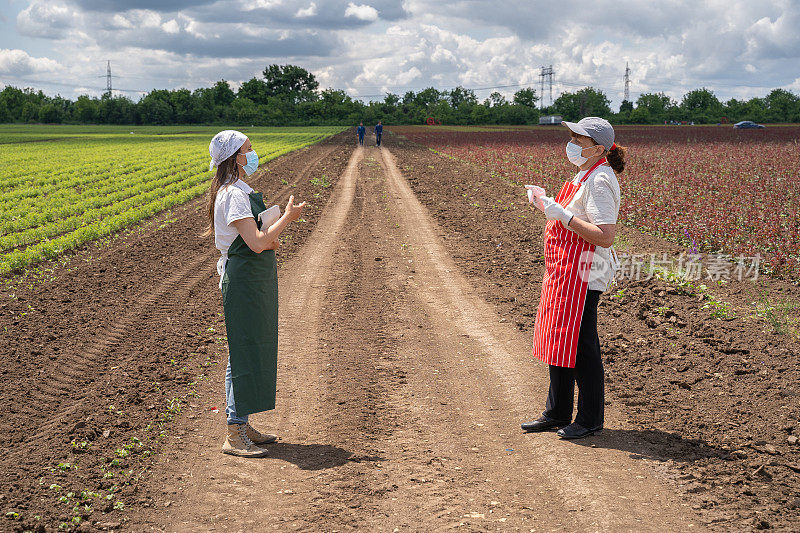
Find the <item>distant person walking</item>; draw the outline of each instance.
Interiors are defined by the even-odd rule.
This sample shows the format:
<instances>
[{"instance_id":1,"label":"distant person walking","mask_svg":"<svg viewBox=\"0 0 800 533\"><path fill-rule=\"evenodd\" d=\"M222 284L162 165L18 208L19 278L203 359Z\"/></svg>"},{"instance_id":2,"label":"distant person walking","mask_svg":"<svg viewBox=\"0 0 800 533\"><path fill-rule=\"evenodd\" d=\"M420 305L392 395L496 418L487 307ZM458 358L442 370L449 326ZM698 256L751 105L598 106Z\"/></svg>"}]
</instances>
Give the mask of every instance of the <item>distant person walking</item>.
<instances>
[{"instance_id":1,"label":"distant person walking","mask_svg":"<svg viewBox=\"0 0 800 533\"><path fill-rule=\"evenodd\" d=\"M381 145L381 139L383 127L381 121L379 121L377 125L376 125L374 129L376 137L376 146L380 147Z\"/></svg>"},{"instance_id":2,"label":"distant person walking","mask_svg":"<svg viewBox=\"0 0 800 533\"><path fill-rule=\"evenodd\" d=\"M567 159L580 170L571 181L566 181L556 199L548 197L541 187L527 186L531 203L544 212L548 220L544 234L545 271L534 333L533 355L549 365L550 383L545 410L538 419L522 424L522 430L541 431L559 427L557 434L564 439L581 438L602 430L604 421L604 372L597 329L597 308L601 293L607 289L614 277L618 262L612 247L620 204L620 189L616 174L624 171L626 150L616 145L614 130L608 121L595 117L587 117L576 123L562 122L572 133L566 148ZM575 383L579 390L577 415L572 422Z\"/></svg>"},{"instance_id":3,"label":"distant person walking","mask_svg":"<svg viewBox=\"0 0 800 533\"><path fill-rule=\"evenodd\" d=\"M357 132L359 145L363 146L366 129L363 124L363 122L360 122L359 126L357 128Z\"/></svg>"},{"instance_id":4,"label":"distant person walking","mask_svg":"<svg viewBox=\"0 0 800 533\"><path fill-rule=\"evenodd\" d=\"M262 457L268 452L260 446L274 442L278 437L258 432L248 422L248 414L274 409L276 396L278 322L278 290L275 251L279 246L278 237L288 224L300 218L305 202L294 206L294 197L290 196L283 217L277 205L267 210L261 193L257 193L241 179L257 170L259 159L248 138L238 131L226 130L215 135L209 146L211 161L210 169L218 168L209 188L207 213L209 224L205 235L214 234L215 244L221 255L217 264L223 301L229 353L225 382L227 427L227 437L222 448L223 453L246 457Z\"/></svg>"}]
</instances>

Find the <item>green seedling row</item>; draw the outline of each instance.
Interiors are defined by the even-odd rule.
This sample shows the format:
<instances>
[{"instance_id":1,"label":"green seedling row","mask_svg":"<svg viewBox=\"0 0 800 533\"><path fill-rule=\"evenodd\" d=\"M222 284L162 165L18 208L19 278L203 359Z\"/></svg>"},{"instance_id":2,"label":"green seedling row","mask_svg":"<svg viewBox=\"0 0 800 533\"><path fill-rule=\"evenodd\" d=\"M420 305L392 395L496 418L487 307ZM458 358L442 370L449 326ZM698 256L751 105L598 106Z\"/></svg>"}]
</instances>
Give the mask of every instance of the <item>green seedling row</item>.
<instances>
[{"instance_id":1,"label":"green seedling row","mask_svg":"<svg viewBox=\"0 0 800 533\"><path fill-rule=\"evenodd\" d=\"M0 126L0 132L21 141L0 145L0 275L5 275L55 257L95 239L105 237L205 193L213 173L208 171L208 142L220 128L193 128L192 132L182 133L169 128L89 127ZM340 131L338 127L310 127L306 128L251 128L242 130L249 136L262 164L281 155L317 142Z\"/></svg>"}]
</instances>

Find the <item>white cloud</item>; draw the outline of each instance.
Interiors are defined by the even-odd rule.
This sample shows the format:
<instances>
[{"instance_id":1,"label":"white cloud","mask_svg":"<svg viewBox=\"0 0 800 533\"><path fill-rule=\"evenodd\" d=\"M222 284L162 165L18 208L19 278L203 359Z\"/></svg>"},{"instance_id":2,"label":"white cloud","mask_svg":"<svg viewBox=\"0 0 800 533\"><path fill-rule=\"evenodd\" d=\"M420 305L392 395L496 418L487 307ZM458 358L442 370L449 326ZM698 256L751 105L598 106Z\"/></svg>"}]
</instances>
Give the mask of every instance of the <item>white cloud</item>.
<instances>
[{"instance_id":1,"label":"white cloud","mask_svg":"<svg viewBox=\"0 0 800 533\"><path fill-rule=\"evenodd\" d=\"M167 33L171 34L175 34L180 31L180 27L175 19L172 19L167 22L161 24L161 28Z\"/></svg>"},{"instance_id":2,"label":"white cloud","mask_svg":"<svg viewBox=\"0 0 800 533\"><path fill-rule=\"evenodd\" d=\"M34 0L24 9L18 13L16 23L18 31L23 34L36 37L42 37L51 39L65 36L65 32L76 23L78 17L73 9L63 3L56 1L51 1Z\"/></svg>"},{"instance_id":3,"label":"white cloud","mask_svg":"<svg viewBox=\"0 0 800 533\"><path fill-rule=\"evenodd\" d=\"M795 9L786 11L775 17L762 17L750 26L746 31L747 53L756 59L775 57L797 57L800 52L800 11L796 2L794 2Z\"/></svg>"},{"instance_id":4,"label":"white cloud","mask_svg":"<svg viewBox=\"0 0 800 533\"><path fill-rule=\"evenodd\" d=\"M254 0L252 3L248 2L249 6L245 6L245 9L250 6L253 8L274 8L283 5L283 0Z\"/></svg>"},{"instance_id":5,"label":"white cloud","mask_svg":"<svg viewBox=\"0 0 800 533\"><path fill-rule=\"evenodd\" d=\"M369 5L365 4L361 4L357 5L350 1L344 13L345 17L353 17L359 20L372 22L378 19L378 13L376 9Z\"/></svg>"},{"instance_id":6,"label":"white cloud","mask_svg":"<svg viewBox=\"0 0 800 533\"><path fill-rule=\"evenodd\" d=\"M301 8L296 12L295 17L300 18L311 17L317 15L317 7L315 2L311 2L307 8Z\"/></svg>"},{"instance_id":7,"label":"white cloud","mask_svg":"<svg viewBox=\"0 0 800 533\"><path fill-rule=\"evenodd\" d=\"M129 3L113 0L24 0L28 4L17 14L17 34L6 37L18 53L26 49L25 37L36 38L37 54L48 57L3 58L4 64L46 66L48 61L61 62L70 75L58 81L91 88L105 69L105 59L110 58L121 88L204 87L223 77L237 84L259 74L269 63L295 63L317 73L322 87L349 88L354 95L373 95L388 91L401 93L430 86L447 89L459 84L468 87L514 86L497 89L508 98L522 85L539 89L539 66L552 64L555 71L554 95L591 85L604 91L613 102L619 103L623 89L622 77L627 60L632 70L632 93L664 91L677 100L689 89L707 85L722 98L760 96L773 87L797 88L797 75L790 66L800 62L800 7L797 0L754 2L746 0L669 0L658 5L645 0L595 0L594 9L586 9L581 0L561 0L557 3L525 1L373 0L197 0L190 9L188 0L160 4L153 0L135 3L141 9L128 9ZM495 89L478 91L481 100ZM39 51L48 44L53 51Z\"/></svg>"},{"instance_id":8,"label":"white cloud","mask_svg":"<svg viewBox=\"0 0 800 533\"><path fill-rule=\"evenodd\" d=\"M115 14L112 19L112 24L118 28L131 29L134 27L130 20L127 19L124 15L120 14Z\"/></svg>"},{"instance_id":9,"label":"white cloud","mask_svg":"<svg viewBox=\"0 0 800 533\"><path fill-rule=\"evenodd\" d=\"M131 12L135 18L137 26L141 28L155 28L160 27L162 18L160 14L154 11L148 10L139 10Z\"/></svg>"},{"instance_id":10,"label":"white cloud","mask_svg":"<svg viewBox=\"0 0 800 533\"><path fill-rule=\"evenodd\" d=\"M58 72L63 69L62 65L57 61L44 57L33 57L23 50L15 49L0 49L0 74L18 77L23 77L31 74L48 73Z\"/></svg>"}]
</instances>

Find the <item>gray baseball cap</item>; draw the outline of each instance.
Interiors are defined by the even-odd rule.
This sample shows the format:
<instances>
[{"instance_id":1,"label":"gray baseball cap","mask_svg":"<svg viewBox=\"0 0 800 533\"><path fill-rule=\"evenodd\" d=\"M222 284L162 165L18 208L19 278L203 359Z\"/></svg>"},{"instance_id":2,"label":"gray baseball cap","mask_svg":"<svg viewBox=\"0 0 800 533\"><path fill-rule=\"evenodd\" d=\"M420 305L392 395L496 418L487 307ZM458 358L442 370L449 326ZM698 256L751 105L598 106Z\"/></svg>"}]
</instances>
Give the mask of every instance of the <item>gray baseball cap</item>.
<instances>
[{"instance_id":1,"label":"gray baseball cap","mask_svg":"<svg viewBox=\"0 0 800 533\"><path fill-rule=\"evenodd\" d=\"M590 137L599 144L604 146L606 150L610 150L614 143L615 135L613 128L607 120L597 117L586 117L575 123L562 120L561 124L577 134Z\"/></svg>"}]
</instances>

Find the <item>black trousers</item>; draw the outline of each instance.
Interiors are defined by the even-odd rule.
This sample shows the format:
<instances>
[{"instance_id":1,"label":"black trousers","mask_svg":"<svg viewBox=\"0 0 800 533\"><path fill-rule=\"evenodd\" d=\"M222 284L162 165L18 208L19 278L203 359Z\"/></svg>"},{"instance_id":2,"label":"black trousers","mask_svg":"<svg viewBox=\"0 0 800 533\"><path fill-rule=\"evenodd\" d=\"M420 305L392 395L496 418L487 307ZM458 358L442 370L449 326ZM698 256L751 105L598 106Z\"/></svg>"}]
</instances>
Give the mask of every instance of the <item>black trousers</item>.
<instances>
[{"instance_id":1,"label":"black trousers","mask_svg":"<svg viewBox=\"0 0 800 533\"><path fill-rule=\"evenodd\" d=\"M376 145L379 146L381 145L381 133L377 133L376 136Z\"/></svg>"},{"instance_id":2,"label":"black trousers","mask_svg":"<svg viewBox=\"0 0 800 533\"><path fill-rule=\"evenodd\" d=\"M597 308L601 291L588 290L587 293L578 340L575 367L571 368L549 365L550 385L544 415L550 418L567 422L572 421L574 398L574 389L576 382L578 387L578 408L575 422L584 427L592 429L603 425L604 417L604 372L597 329Z\"/></svg>"}]
</instances>

